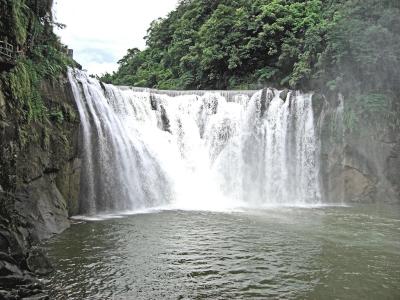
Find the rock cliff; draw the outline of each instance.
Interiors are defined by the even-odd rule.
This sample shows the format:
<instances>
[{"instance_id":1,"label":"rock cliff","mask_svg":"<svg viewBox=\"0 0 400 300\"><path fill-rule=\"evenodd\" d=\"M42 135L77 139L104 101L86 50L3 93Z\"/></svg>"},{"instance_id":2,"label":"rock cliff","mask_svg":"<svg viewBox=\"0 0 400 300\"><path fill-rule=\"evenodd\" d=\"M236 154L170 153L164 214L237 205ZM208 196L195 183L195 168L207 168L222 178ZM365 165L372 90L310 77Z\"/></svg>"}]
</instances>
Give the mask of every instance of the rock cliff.
<instances>
[{"instance_id":1,"label":"rock cliff","mask_svg":"<svg viewBox=\"0 0 400 300\"><path fill-rule=\"evenodd\" d=\"M314 103L317 126L321 145L321 161L320 170L325 202L334 203L347 203L356 202L400 204L400 134L398 130L392 128L386 119L380 119L378 126L370 126L371 122L366 115L356 128L350 129L346 126L345 98L336 96L324 97L317 96Z\"/></svg>"},{"instance_id":2,"label":"rock cliff","mask_svg":"<svg viewBox=\"0 0 400 300\"><path fill-rule=\"evenodd\" d=\"M54 80L43 81L40 88L42 98L49 114L49 118L44 122L33 122L28 124L22 120L14 106L14 99L8 95L6 87L0 88L0 270L0 298L17 299L34 295L41 295L41 285L34 276L44 274L51 269L44 255L36 246L39 242L65 230L70 225L68 216L77 213L80 176L80 163L78 150L79 136L79 121L70 85L66 77L62 76Z\"/></svg>"}]
</instances>

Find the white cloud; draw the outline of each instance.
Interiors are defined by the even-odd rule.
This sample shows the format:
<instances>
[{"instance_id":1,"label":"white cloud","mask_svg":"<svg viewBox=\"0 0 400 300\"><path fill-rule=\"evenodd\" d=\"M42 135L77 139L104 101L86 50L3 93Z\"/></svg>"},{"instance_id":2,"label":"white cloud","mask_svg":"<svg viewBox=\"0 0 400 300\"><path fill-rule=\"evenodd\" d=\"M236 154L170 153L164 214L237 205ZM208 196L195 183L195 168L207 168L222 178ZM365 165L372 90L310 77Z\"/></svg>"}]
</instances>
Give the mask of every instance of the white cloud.
<instances>
[{"instance_id":1,"label":"white cloud","mask_svg":"<svg viewBox=\"0 0 400 300\"><path fill-rule=\"evenodd\" d=\"M143 39L150 24L155 19L165 16L177 6L178 0L115 0L111 1L107 0L57 0L54 8L56 21L68 25L65 29L56 31L61 37L62 42L74 50L74 58L90 73L99 74L116 70L117 66L116 62L125 55L128 48L138 47L142 50L145 46L145 42Z\"/></svg>"}]
</instances>

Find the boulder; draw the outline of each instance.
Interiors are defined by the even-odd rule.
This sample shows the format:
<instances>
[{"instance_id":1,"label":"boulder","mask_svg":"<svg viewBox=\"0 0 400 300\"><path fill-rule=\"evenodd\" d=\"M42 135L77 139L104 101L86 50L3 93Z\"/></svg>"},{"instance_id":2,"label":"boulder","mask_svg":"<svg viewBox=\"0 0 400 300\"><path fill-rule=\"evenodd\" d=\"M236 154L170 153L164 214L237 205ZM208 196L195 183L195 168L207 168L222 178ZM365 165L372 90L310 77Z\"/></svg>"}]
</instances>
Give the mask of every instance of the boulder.
<instances>
[{"instance_id":1,"label":"boulder","mask_svg":"<svg viewBox=\"0 0 400 300\"><path fill-rule=\"evenodd\" d=\"M0 288L0 300L15 300L21 298L19 297L14 293L10 291L2 290Z\"/></svg>"},{"instance_id":2,"label":"boulder","mask_svg":"<svg viewBox=\"0 0 400 300\"><path fill-rule=\"evenodd\" d=\"M17 263L15 259L6 253L2 252L0 252L0 261L4 261L12 264L17 265Z\"/></svg>"},{"instance_id":3,"label":"boulder","mask_svg":"<svg viewBox=\"0 0 400 300\"><path fill-rule=\"evenodd\" d=\"M5 276L14 275L21 276L22 274L21 270L19 269L17 265L10 263L6 261L0 261L0 276Z\"/></svg>"},{"instance_id":4,"label":"boulder","mask_svg":"<svg viewBox=\"0 0 400 300\"><path fill-rule=\"evenodd\" d=\"M281 99L285 102L286 102L288 94L289 94L289 90L287 89L283 89L285 90L281 91L279 95L280 99Z\"/></svg>"},{"instance_id":5,"label":"boulder","mask_svg":"<svg viewBox=\"0 0 400 300\"><path fill-rule=\"evenodd\" d=\"M34 286L40 286L40 282L30 276L22 275L10 275L8 276L1 276L0 279L0 288L5 289L15 288L21 286L33 287Z\"/></svg>"},{"instance_id":6,"label":"boulder","mask_svg":"<svg viewBox=\"0 0 400 300\"><path fill-rule=\"evenodd\" d=\"M162 130L167 132L171 133L171 131L170 122L168 118L167 113L163 105L162 104L160 108L161 112Z\"/></svg>"},{"instance_id":7,"label":"boulder","mask_svg":"<svg viewBox=\"0 0 400 300\"><path fill-rule=\"evenodd\" d=\"M47 295L42 293L39 293L28 297L24 297L21 299L26 300L45 300L50 299Z\"/></svg>"},{"instance_id":8,"label":"boulder","mask_svg":"<svg viewBox=\"0 0 400 300\"><path fill-rule=\"evenodd\" d=\"M54 270L49 260L45 255L41 249L36 248L31 250L26 261L28 269L32 272L38 275L42 275L42 276L50 274Z\"/></svg>"},{"instance_id":9,"label":"boulder","mask_svg":"<svg viewBox=\"0 0 400 300\"><path fill-rule=\"evenodd\" d=\"M20 192L29 196L29 201L22 199L20 201L16 201L15 206L20 213L25 216L26 220L29 225L32 240L36 243L49 238L53 235L60 233L69 227L68 214L68 209L66 201L58 189L54 181L54 175L50 174L46 174L26 185Z\"/></svg>"},{"instance_id":10,"label":"boulder","mask_svg":"<svg viewBox=\"0 0 400 300\"><path fill-rule=\"evenodd\" d=\"M270 89L266 88L264 88L261 95L260 102L261 107L260 108L260 117L262 118L264 115L267 110L268 112L268 110L270 103L274 97L274 91Z\"/></svg>"}]
</instances>

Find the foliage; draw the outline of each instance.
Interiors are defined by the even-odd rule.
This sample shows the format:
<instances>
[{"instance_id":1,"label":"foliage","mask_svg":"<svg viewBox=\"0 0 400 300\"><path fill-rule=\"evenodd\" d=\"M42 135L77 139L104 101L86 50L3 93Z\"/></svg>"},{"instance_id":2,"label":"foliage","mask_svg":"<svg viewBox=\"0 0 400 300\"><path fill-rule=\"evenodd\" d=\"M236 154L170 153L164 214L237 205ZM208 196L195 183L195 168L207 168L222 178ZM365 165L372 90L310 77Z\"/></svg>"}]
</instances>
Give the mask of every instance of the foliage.
<instances>
[{"instance_id":1,"label":"foliage","mask_svg":"<svg viewBox=\"0 0 400 300\"><path fill-rule=\"evenodd\" d=\"M59 50L53 46L49 45L38 45L33 49L31 59L33 62L37 62L37 71L40 77L50 79L55 78L61 74L66 71L68 66L72 66L75 64L73 60L64 53Z\"/></svg>"},{"instance_id":2,"label":"foliage","mask_svg":"<svg viewBox=\"0 0 400 300\"><path fill-rule=\"evenodd\" d=\"M300 89L312 89L325 94L343 94L347 100L346 109L350 119L361 118L367 111L387 118L386 114L376 114L376 105L383 110L398 110L396 99L400 99L400 2L396 0L249 0L185 0L164 19L158 19L151 24L146 38L147 48L142 51L136 48L130 49L125 57L120 60L118 71L113 74L106 74L101 78L108 83L166 89L233 89L267 85ZM372 98L375 104L370 106Z\"/></svg>"},{"instance_id":3,"label":"foliage","mask_svg":"<svg viewBox=\"0 0 400 300\"><path fill-rule=\"evenodd\" d=\"M66 71L67 66L72 64L71 60L67 56L48 45L40 45L33 51L30 59L26 58L19 59L16 66L10 72L3 75L3 80L10 89L10 93L16 101L25 120L29 123L33 121L42 121L52 115L48 115L48 110L45 106L40 93L40 84L43 79L53 79L58 77L61 73ZM57 118L58 122L61 119Z\"/></svg>"},{"instance_id":4,"label":"foliage","mask_svg":"<svg viewBox=\"0 0 400 300\"><path fill-rule=\"evenodd\" d=\"M104 75L104 79L112 83L181 89L190 88L234 88L239 84L269 83L292 88L325 88L325 82L332 90L338 90L340 85L350 79L357 79L362 82L369 76L378 77L384 72L387 80L380 80L376 82L393 88L397 83L400 49L400 15L399 4L394 0L338 0L334 1L314 0L305 1L295 0L215 1L199 0L181 1L177 9L169 14L167 18L154 21L149 29L146 39L148 47L142 51L135 48L129 50L126 56L120 60L120 67L117 73Z\"/></svg>"},{"instance_id":5,"label":"foliage","mask_svg":"<svg viewBox=\"0 0 400 300\"><path fill-rule=\"evenodd\" d=\"M31 61L27 60L21 60L13 70L8 74L9 86L13 96L22 109L22 113L28 122L42 120L46 112L46 109L44 105L38 89L39 81L38 75Z\"/></svg>"},{"instance_id":6,"label":"foliage","mask_svg":"<svg viewBox=\"0 0 400 300\"><path fill-rule=\"evenodd\" d=\"M356 94L355 97L345 102L345 106L343 119L345 128L351 132L355 132L360 133L361 128L362 129L367 132L371 132L371 129L383 129L386 127L394 129L400 128L398 113L393 108L394 99L392 99L386 94L372 94Z\"/></svg>"},{"instance_id":7,"label":"foliage","mask_svg":"<svg viewBox=\"0 0 400 300\"><path fill-rule=\"evenodd\" d=\"M0 18L0 29L1 37L6 39L16 47L22 50L17 59L16 66L9 71L1 73L1 81L3 81L3 86L9 88L5 91L14 102L14 103L9 102L26 123L37 122L44 122L50 119L59 122L64 119L58 115L53 116L43 101L41 96L40 89L41 82L45 79L55 79L61 74L66 71L67 67L75 64L73 60L66 55L62 45L57 37L53 32L53 23L51 15L52 0L0 0L0 7L2 11Z\"/></svg>"},{"instance_id":8,"label":"foliage","mask_svg":"<svg viewBox=\"0 0 400 300\"><path fill-rule=\"evenodd\" d=\"M54 120L58 123L62 123L64 120L64 115L62 111L60 110L54 110L56 111L52 111L49 113L50 119Z\"/></svg>"}]
</instances>

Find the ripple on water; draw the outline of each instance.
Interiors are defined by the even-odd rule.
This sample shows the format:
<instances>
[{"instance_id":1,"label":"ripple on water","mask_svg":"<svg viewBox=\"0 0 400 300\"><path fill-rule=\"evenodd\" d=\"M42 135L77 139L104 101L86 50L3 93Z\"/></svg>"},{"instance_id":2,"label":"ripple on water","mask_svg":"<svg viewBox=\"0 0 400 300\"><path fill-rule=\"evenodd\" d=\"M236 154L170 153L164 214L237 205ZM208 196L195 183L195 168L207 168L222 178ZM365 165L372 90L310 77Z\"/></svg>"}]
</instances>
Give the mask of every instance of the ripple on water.
<instances>
[{"instance_id":1,"label":"ripple on water","mask_svg":"<svg viewBox=\"0 0 400 300\"><path fill-rule=\"evenodd\" d=\"M334 296L341 299L400 299L400 250L398 222L400 218L396 215L377 215L356 209L327 207L310 209L296 208L272 209L254 213L217 213L170 211L78 224L49 242L47 247L57 271L49 280L54 299L118 299L320 299L330 299Z\"/></svg>"}]
</instances>

